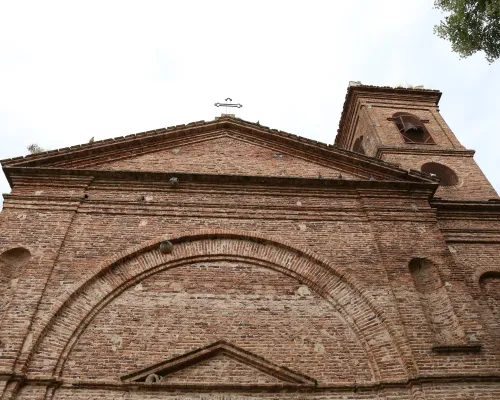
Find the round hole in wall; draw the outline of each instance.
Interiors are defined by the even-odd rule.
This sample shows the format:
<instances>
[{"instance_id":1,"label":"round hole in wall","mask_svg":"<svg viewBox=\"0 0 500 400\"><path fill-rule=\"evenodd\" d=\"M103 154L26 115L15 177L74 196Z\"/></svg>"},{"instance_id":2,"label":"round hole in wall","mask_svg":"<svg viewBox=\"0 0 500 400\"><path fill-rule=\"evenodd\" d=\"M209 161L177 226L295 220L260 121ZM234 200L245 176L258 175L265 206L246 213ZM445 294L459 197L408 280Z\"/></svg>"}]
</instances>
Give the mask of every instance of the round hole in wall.
<instances>
[{"instance_id":1,"label":"round hole in wall","mask_svg":"<svg viewBox=\"0 0 500 400\"><path fill-rule=\"evenodd\" d=\"M450 168L442 164L434 162L429 162L421 165L421 171L429 174L433 174L437 176L440 180L440 184L443 186L453 186L459 184L459 179L455 172Z\"/></svg>"}]
</instances>

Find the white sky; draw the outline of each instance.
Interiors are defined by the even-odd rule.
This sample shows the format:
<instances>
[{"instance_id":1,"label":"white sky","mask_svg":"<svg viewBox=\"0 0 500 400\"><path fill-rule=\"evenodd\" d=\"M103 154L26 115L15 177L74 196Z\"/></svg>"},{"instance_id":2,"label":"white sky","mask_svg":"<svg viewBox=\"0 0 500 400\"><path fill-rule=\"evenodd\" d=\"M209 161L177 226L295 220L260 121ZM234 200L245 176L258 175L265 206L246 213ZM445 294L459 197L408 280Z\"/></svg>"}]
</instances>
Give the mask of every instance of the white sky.
<instances>
[{"instance_id":1,"label":"white sky","mask_svg":"<svg viewBox=\"0 0 500 400\"><path fill-rule=\"evenodd\" d=\"M98 140L201 120L211 120L222 111L212 105L229 97L245 106L236 113L240 118L328 143L334 141L349 80L359 80L365 84L395 86L399 84L421 85L442 91L441 113L464 145L477 151L475 159L498 191L500 187L499 127L500 123L500 61L489 66L482 53L461 61L450 49L450 44L433 35L433 27L443 16L433 8L433 0L273 1L84 1L26 1L16 0L0 4L0 160L27 154L26 145L35 142L44 148L53 149L87 142L93 136ZM0 192L9 193L10 187L1 173Z\"/></svg>"}]
</instances>

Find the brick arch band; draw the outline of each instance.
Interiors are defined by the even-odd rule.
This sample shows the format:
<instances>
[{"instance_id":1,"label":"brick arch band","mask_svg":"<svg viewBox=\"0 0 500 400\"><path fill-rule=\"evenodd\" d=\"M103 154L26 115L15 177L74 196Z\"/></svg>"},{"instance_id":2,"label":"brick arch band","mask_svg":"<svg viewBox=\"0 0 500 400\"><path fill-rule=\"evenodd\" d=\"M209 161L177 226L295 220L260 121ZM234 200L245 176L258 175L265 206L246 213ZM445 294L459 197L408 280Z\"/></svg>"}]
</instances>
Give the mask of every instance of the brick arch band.
<instances>
[{"instance_id":1,"label":"brick arch band","mask_svg":"<svg viewBox=\"0 0 500 400\"><path fill-rule=\"evenodd\" d=\"M272 269L290 276L307 285L330 304L353 332L364 349L372 370L372 376L375 381L394 381L409 378L403 357L383 319L383 313L377 310L350 279L308 250L302 251L296 249L291 244L248 232L214 231L203 231L169 239L175 245L172 254L162 254L159 250L160 240L154 240L119 254L101 265L99 271L86 279L59 308L36 341L28 360L28 372L52 370L51 377L59 377L74 345L96 315L123 292L148 277L167 269L199 262L220 261L241 261Z\"/></svg>"}]
</instances>

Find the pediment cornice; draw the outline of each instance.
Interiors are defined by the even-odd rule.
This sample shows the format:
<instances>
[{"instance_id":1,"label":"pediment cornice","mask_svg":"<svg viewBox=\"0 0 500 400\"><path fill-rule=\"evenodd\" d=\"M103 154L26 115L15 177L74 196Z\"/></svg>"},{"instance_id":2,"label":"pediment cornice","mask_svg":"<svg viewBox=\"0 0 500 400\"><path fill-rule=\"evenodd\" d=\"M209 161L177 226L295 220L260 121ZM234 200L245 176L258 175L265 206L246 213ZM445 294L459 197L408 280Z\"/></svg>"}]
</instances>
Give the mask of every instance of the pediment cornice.
<instances>
[{"instance_id":1,"label":"pediment cornice","mask_svg":"<svg viewBox=\"0 0 500 400\"><path fill-rule=\"evenodd\" d=\"M241 186L293 188L306 188L322 190L324 189L377 190L385 191L389 190L400 191L424 191L430 193L434 193L438 186L438 182L403 180L340 179L266 176L232 175L174 172L113 171L101 170L80 170L74 169L50 168L4 167L9 184L13 187L17 179L23 178L50 180L57 180L64 178L65 184L71 184L72 180L80 181L81 179L100 180L122 182L137 182L170 185L169 180L174 177L178 179L181 188L186 184L219 186L223 187L228 186L234 187Z\"/></svg>"},{"instance_id":2,"label":"pediment cornice","mask_svg":"<svg viewBox=\"0 0 500 400\"><path fill-rule=\"evenodd\" d=\"M264 146L278 148L308 161L333 165L362 177L373 177L377 180L390 180L435 183L433 178L418 171L406 171L393 164L381 160L345 150L326 144L231 117L223 117L207 122L202 121L125 136L27 156L0 161L8 178L13 168L46 169L65 169L92 170L95 166L108 162L158 151L166 148L184 145L227 135Z\"/></svg>"},{"instance_id":3,"label":"pediment cornice","mask_svg":"<svg viewBox=\"0 0 500 400\"><path fill-rule=\"evenodd\" d=\"M196 369L197 366L216 357L224 357L248 368L251 375L256 374L270 377L270 381L276 381L274 385L311 386L313 387L317 385L317 381L305 375L275 364L253 353L225 341L221 340L206 346L156 364L150 366L143 369L121 377L122 382L150 384L168 385L169 376L185 369ZM189 385L193 382L185 382Z\"/></svg>"}]
</instances>

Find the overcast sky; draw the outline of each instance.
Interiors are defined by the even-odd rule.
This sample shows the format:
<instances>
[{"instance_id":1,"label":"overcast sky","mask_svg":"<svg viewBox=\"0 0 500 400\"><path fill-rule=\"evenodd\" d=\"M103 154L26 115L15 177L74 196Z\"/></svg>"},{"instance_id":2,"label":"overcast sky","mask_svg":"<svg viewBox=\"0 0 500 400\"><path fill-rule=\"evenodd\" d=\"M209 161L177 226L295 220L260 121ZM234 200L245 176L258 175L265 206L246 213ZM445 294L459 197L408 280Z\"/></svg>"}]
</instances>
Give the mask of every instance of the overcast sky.
<instances>
[{"instance_id":1,"label":"overcast sky","mask_svg":"<svg viewBox=\"0 0 500 400\"><path fill-rule=\"evenodd\" d=\"M200 120L211 120L222 111L212 105L229 97L245 106L236 113L240 118L324 142L333 144L349 80L359 80L364 84L396 86L402 83L442 90L441 113L464 146L477 151L475 159L498 191L500 187L500 160L498 155L500 126L500 61L489 66L482 53L461 61L451 50L450 45L433 34L433 27L443 15L433 8L433 0L273 1L86 1L16 1L2 2L0 6L0 160L27 154L26 145L35 142L48 150L87 142L93 136L98 140ZM1 173L0 192L9 193L10 187Z\"/></svg>"}]
</instances>

